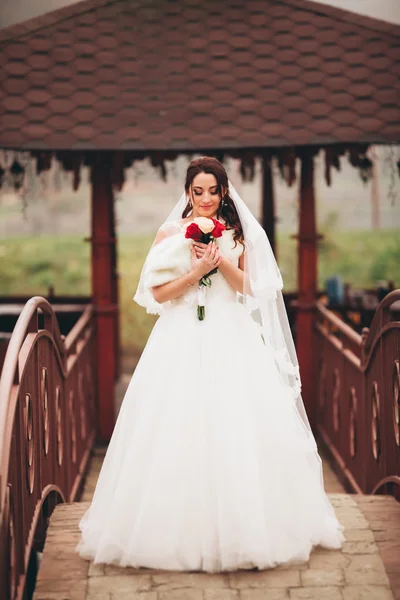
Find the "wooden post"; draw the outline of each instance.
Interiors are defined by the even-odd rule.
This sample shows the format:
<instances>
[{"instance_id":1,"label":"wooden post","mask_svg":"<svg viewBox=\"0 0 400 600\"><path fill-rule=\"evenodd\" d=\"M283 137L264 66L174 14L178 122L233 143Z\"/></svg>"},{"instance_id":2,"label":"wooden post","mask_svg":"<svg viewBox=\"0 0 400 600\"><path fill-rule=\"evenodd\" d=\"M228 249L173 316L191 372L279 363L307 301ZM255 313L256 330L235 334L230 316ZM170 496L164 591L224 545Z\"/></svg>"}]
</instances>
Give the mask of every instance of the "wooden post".
<instances>
[{"instance_id":1,"label":"wooden post","mask_svg":"<svg viewBox=\"0 0 400 600\"><path fill-rule=\"evenodd\" d=\"M117 343L118 337L116 330L117 322L117 314L115 276L116 259L114 227L114 204L111 180L111 154L106 152L95 152L93 156L91 171L92 191L92 296L96 318L97 383L98 395L99 437L102 442L110 439L114 424L115 386L118 347Z\"/></svg>"},{"instance_id":2,"label":"wooden post","mask_svg":"<svg viewBox=\"0 0 400 600\"><path fill-rule=\"evenodd\" d=\"M117 236L115 226L115 220L114 201L111 205L111 223L112 227L111 232L111 238L115 243L111 244L112 266L112 301L115 308L115 312L114 316L115 322L114 326L115 336L115 346L117 350L115 360L116 358L115 367L115 380L119 377L121 364L120 349L120 315L119 292L118 256L117 255Z\"/></svg>"},{"instance_id":3,"label":"wooden post","mask_svg":"<svg viewBox=\"0 0 400 600\"><path fill-rule=\"evenodd\" d=\"M266 233L276 258L277 255L275 225L275 203L273 181L272 167L271 165L272 157L268 156L263 156L262 187L262 225Z\"/></svg>"},{"instance_id":4,"label":"wooden post","mask_svg":"<svg viewBox=\"0 0 400 600\"><path fill-rule=\"evenodd\" d=\"M302 396L311 426L315 428L316 411L315 382L315 353L313 329L313 323L317 293L317 244L318 236L316 232L315 198L314 189L314 151L304 149L301 158L301 169L300 194L298 249L298 308L296 322L296 346L300 369L300 374L302 382Z\"/></svg>"},{"instance_id":5,"label":"wooden post","mask_svg":"<svg viewBox=\"0 0 400 600\"><path fill-rule=\"evenodd\" d=\"M380 168L379 157L375 146L370 146L368 153L370 159L372 163L371 193L371 218L372 216L371 223L372 229L377 230L381 229L380 200Z\"/></svg>"}]
</instances>

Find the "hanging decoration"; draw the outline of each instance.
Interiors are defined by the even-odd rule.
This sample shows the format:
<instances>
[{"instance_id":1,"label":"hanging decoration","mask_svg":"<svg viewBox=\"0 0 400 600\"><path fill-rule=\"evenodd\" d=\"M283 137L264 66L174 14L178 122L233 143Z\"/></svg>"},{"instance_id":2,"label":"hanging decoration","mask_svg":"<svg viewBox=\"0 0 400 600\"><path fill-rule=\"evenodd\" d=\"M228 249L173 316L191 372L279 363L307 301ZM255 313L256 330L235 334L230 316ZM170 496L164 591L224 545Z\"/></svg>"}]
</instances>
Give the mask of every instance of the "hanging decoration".
<instances>
[{"instance_id":1,"label":"hanging decoration","mask_svg":"<svg viewBox=\"0 0 400 600\"><path fill-rule=\"evenodd\" d=\"M159 170L161 177L164 182L167 181L167 170L165 164L165 157L160 153L151 153L150 161L153 167Z\"/></svg>"},{"instance_id":2,"label":"hanging decoration","mask_svg":"<svg viewBox=\"0 0 400 600\"><path fill-rule=\"evenodd\" d=\"M16 151L0 151L0 188L3 184L6 187L14 189L16 192L20 193L23 188L25 176L26 168L30 160L30 156L29 153Z\"/></svg>"},{"instance_id":3,"label":"hanging decoration","mask_svg":"<svg viewBox=\"0 0 400 600\"><path fill-rule=\"evenodd\" d=\"M244 154L240 154L240 166L239 170L243 180L244 181L250 182L254 180L255 170L255 154L247 152Z\"/></svg>"},{"instance_id":4,"label":"hanging decoration","mask_svg":"<svg viewBox=\"0 0 400 600\"><path fill-rule=\"evenodd\" d=\"M394 206L396 200L398 187L396 191L396 166L397 168L397 174L400 178L400 158L398 158L396 163L395 152L395 145L390 145L386 150L384 160L388 167L389 177L388 193L388 197L391 203L391 206ZM399 148L397 146L397 155L399 156L400 152Z\"/></svg>"},{"instance_id":5,"label":"hanging decoration","mask_svg":"<svg viewBox=\"0 0 400 600\"><path fill-rule=\"evenodd\" d=\"M81 181L81 170L83 166L91 167L95 151L82 151L66 150L57 152L45 151L19 152L15 151L0 151L0 185L13 187L21 195L26 194L26 178L33 169L32 158L35 158L36 174L40 175L51 170L53 157L60 163L61 172L73 172L73 190L77 191ZM259 159L268 156L275 159L278 171L283 181L290 187L296 182L296 159L301 158L303 151L312 152L314 156L319 152L320 147L297 147L258 149L233 149L222 151L207 151L223 162L227 156L239 160L239 170L243 181L250 182L255 178ZM167 161L175 161L181 155L175 151L161 151L149 153L142 151L117 151L108 151L111 161L112 183L116 190L121 190L125 181L125 172L132 166L135 180L140 176L140 169L135 166L138 162L148 159L151 165L158 170L163 181L167 180L168 173L172 170L167 168ZM367 153L370 144L339 144L324 147L324 175L327 185L332 186L332 168L341 171L340 157L346 154L351 165L358 169L363 182L367 183L373 175L373 164ZM394 205L396 172L400 177L400 161L395 154L395 148L392 144L389 148L389 155L385 159L389 162L390 174L388 195ZM55 180L54 184L57 190L60 186L60 169L52 169ZM41 184L44 188L48 182L41 177ZM188 161L195 153L186 153Z\"/></svg>"},{"instance_id":6,"label":"hanging decoration","mask_svg":"<svg viewBox=\"0 0 400 600\"><path fill-rule=\"evenodd\" d=\"M296 180L296 174L295 170L296 164L296 158L297 156L295 147L289 147L287 148L282 148L277 151L277 161L278 167L282 180L285 181L290 188Z\"/></svg>"},{"instance_id":7,"label":"hanging decoration","mask_svg":"<svg viewBox=\"0 0 400 600\"><path fill-rule=\"evenodd\" d=\"M52 153L50 152L38 152L33 154L36 158L36 171L39 176L43 171L48 171L51 167Z\"/></svg>"},{"instance_id":8,"label":"hanging decoration","mask_svg":"<svg viewBox=\"0 0 400 600\"><path fill-rule=\"evenodd\" d=\"M359 169L360 176L363 182L366 183L371 179L373 172L373 165L371 160L367 155L369 144L359 144L357 145L351 145L349 148L349 161L352 166Z\"/></svg>"},{"instance_id":9,"label":"hanging decoration","mask_svg":"<svg viewBox=\"0 0 400 600\"><path fill-rule=\"evenodd\" d=\"M21 164L15 159L12 164L10 168L10 173L12 178L13 184L14 189L17 191L21 189L23 185L25 170Z\"/></svg>"},{"instance_id":10,"label":"hanging decoration","mask_svg":"<svg viewBox=\"0 0 400 600\"><path fill-rule=\"evenodd\" d=\"M219 151L215 153L214 154L215 158L221 162L222 164L224 161L225 156L224 152Z\"/></svg>"},{"instance_id":11,"label":"hanging decoration","mask_svg":"<svg viewBox=\"0 0 400 600\"><path fill-rule=\"evenodd\" d=\"M330 146L324 148L325 160L325 170L324 172L325 180L328 186L331 186L332 178L331 173L332 167L339 171L341 170L340 158L345 152L345 148L341 146Z\"/></svg>"},{"instance_id":12,"label":"hanging decoration","mask_svg":"<svg viewBox=\"0 0 400 600\"><path fill-rule=\"evenodd\" d=\"M124 152L115 152L112 159L111 174L112 180L116 190L121 191L123 185L125 180L125 167Z\"/></svg>"},{"instance_id":13,"label":"hanging decoration","mask_svg":"<svg viewBox=\"0 0 400 600\"><path fill-rule=\"evenodd\" d=\"M366 156L365 156L360 159L359 169L360 173L360 175L362 180L365 184L371 179L372 175L373 164L370 158Z\"/></svg>"}]
</instances>

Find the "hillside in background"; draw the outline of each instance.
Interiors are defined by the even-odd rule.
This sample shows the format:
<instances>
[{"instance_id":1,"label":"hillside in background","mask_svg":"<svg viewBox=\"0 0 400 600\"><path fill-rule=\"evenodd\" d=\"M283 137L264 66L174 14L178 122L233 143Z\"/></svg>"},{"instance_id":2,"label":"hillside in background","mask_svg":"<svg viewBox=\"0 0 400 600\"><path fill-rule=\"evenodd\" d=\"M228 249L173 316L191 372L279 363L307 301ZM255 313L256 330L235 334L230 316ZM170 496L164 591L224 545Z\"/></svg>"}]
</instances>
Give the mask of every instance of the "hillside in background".
<instances>
[{"instance_id":1,"label":"hillside in background","mask_svg":"<svg viewBox=\"0 0 400 600\"><path fill-rule=\"evenodd\" d=\"M41 176L41 180L33 175L29 179L25 200L27 207L24 215L22 209L22 200L10 192L3 191L0 196L0 237L4 239L20 235L88 234L90 230L90 188L87 170L82 173L82 182L77 192L72 192L71 175L59 172L55 164L51 172ZM162 181L157 171L146 162L138 162L127 174L127 180L122 191L116 194L116 208L119 233L130 235L153 233L167 215L181 195L188 158L181 157L176 162L167 163L168 178L166 183ZM322 155L316 158L316 179L317 215L319 228L324 229L326 225L337 230L366 230L371 228L372 219L371 196L371 182L364 184L361 180L358 170L353 168L345 157L341 159L341 172L333 171L332 184L329 188L325 182ZM380 157L379 177L381 228L400 228L400 185L398 175L394 173L396 200L393 204L387 195L393 178L387 159L388 150L382 147L377 149ZM290 188L281 180L278 169L274 168L278 227L281 232L294 232L297 228L297 183ZM226 164L230 179L253 212L259 217L260 209L260 164L258 164L254 181L250 183L242 183L238 168L238 162L231 159Z\"/></svg>"}]
</instances>

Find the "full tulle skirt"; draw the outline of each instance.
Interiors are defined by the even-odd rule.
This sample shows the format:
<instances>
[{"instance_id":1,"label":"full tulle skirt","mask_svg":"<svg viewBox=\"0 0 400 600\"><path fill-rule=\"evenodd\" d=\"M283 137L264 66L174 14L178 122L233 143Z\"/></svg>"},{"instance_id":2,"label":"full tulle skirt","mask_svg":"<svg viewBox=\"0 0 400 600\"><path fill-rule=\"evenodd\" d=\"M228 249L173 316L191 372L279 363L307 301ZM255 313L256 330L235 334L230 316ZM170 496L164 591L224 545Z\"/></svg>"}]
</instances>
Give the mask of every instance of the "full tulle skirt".
<instances>
[{"instance_id":1,"label":"full tulle skirt","mask_svg":"<svg viewBox=\"0 0 400 600\"><path fill-rule=\"evenodd\" d=\"M95 562L173 570L199 570L213 572L246 568L264 569L286 562L307 560L314 545L338 549L344 541L343 531L323 487L320 456L306 432L287 387L281 381L271 348L262 341L259 328L241 303L219 303L206 307L206 319L200 323L192 306L172 306L166 309L155 325L128 387L103 464L91 506L80 521L82 536L77 551Z\"/></svg>"}]
</instances>

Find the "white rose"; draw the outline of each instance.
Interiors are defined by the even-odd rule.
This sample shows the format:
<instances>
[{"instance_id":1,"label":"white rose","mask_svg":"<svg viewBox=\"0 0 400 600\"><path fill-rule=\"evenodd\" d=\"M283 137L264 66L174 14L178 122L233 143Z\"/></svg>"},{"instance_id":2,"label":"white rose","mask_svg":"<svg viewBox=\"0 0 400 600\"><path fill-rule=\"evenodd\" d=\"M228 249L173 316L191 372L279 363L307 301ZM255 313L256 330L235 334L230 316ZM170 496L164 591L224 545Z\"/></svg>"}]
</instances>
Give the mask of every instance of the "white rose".
<instances>
[{"instance_id":1,"label":"white rose","mask_svg":"<svg viewBox=\"0 0 400 600\"><path fill-rule=\"evenodd\" d=\"M213 230L215 226L212 220L208 218L204 217L198 217L193 220L204 234L211 233Z\"/></svg>"}]
</instances>

